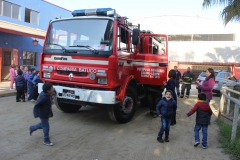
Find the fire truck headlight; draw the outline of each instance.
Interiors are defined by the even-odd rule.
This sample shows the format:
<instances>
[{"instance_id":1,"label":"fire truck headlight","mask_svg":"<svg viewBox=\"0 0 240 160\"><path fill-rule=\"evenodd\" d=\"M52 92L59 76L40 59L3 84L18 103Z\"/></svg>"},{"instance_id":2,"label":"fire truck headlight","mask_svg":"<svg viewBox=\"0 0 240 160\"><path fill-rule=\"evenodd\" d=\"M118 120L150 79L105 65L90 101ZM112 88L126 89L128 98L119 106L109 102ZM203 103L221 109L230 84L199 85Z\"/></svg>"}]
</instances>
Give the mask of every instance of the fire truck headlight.
<instances>
[{"instance_id":1,"label":"fire truck headlight","mask_svg":"<svg viewBox=\"0 0 240 160\"><path fill-rule=\"evenodd\" d=\"M43 78L50 78L50 76L51 78L50 73L43 72Z\"/></svg>"},{"instance_id":2,"label":"fire truck headlight","mask_svg":"<svg viewBox=\"0 0 240 160\"><path fill-rule=\"evenodd\" d=\"M49 66L48 70L50 71L48 72L53 72L54 69L53 66Z\"/></svg>"},{"instance_id":3,"label":"fire truck headlight","mask_svg":"<svg viewBox=\"0 0 240 160\"><path fill-rule=\"evenodd\" d=\"M108 79L106 78L98 78L98 84L107 84L108 83Z\"/></svg>"}]
</instances>

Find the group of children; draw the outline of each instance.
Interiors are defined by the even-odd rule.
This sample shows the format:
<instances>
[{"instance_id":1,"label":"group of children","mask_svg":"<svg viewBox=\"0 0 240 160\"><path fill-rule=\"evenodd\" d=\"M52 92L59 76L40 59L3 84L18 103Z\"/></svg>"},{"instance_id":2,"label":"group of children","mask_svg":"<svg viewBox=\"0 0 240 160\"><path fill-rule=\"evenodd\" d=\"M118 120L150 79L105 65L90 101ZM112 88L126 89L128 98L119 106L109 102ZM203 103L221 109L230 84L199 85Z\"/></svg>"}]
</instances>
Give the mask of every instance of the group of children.
<instances>
[{"instance_id":1,"label":"group of children","mask_svg":"<svg viewBox=\"0 0 240 160\"><path fill-rule=\"evenodd\" d=\"M161 127L157 137L157 141L161 143L165 142L169 142L170 125L172 120L176 122L176 115L177 105L176 94L174 89L174 85L175 81L174 82L175 74L174 76L175 71L170 70L168 76L170 79L166 82L164 84L166 88L165 96L157 103L156 107L156 111L157 115L161 118ZM52 105L51 95L52 95L54 91L52 83L44 83L43 88L43 92L41 92L39 98L34 107L34 118L40 117L40 123L29 127L30 136L35 131L39 129L43 129L44 136L43 143L49 146L53 146L53 144L50 140L49 135L49 118L53 116L52 109L51 105ZM196 122L194 130L194 134L195 140L194 147L197 147L200 143L199 132L201 128L203 135L202 142L202 148L205 149L207 148L207 134L209 122L211 117L212 113L209 103L206 102L206 93L199 93L197 102L194 106L189 112L185 114L185 117L188 117L197 112L196 118ZM16 84L20 85L22 80L21 71L18 72L19 76L16 79L18 83ZM17 87L17 91L18 90L22 92L22 87ZM165 132L165 137L163 141L163 135ZM33 80L28 82L33 83L34 77ZM32 75L33 77L34 72L33 70ZM16 96L19 98L20 94Z\"/></svg>"},{"instance_id":2,"label":"group of children","mask_svg":"<svg viewBox=\"0 0 240 160\"><path fill-rule=\"evenodd\" d=\"M17 89L16 98L16 102L20 102L21 99L23 103L24 101L25 103L25 96L28 95L28 101L36 102L38 95L38 83L40 83L42 82L39 76L40 74L40 72L35 70L35 68L31 68L29 72L29 67L25 66L20 66L11 65L10 74L11 83L10 84L10 90L14 89L13 88L13 84L15 81L16 91ZM15 67L15 71L14 69Z\"/></svg>"},{"instance_id":3,"label":"group of children","mask_svg":"<svg viewBox=\"0 0 240 160\"><path fill-rule=\"evenodd\" d=\"M176 124L176 115L177 103L175 89L174 85L175 81L175 78L174 71L170 70L168 76L170 78L167 83L166 81L164 84L166 89L165 96L160 100L156 106L156 110L157 114L161 119L161 126L160 130L158 134L157 140L161 143L165 142L169 142L169 135L170 129L171 121L175 121L174 123ZM210 107L208 102L206 102L207 98L205 93L199 93L198 96L198 100L196 104L194 106L185 116L185 117L189 117L190 116L196 112L196 122L194 130L194 134L195 140L194 147L197 147L200 143L199 132L202 128L203 137L202 138L202 148L205 149L207 148L207 135L208 127L212 113L212 111ZM165 138L163 141L163 135L165 132Z\"/></svg>"}]
</instances>

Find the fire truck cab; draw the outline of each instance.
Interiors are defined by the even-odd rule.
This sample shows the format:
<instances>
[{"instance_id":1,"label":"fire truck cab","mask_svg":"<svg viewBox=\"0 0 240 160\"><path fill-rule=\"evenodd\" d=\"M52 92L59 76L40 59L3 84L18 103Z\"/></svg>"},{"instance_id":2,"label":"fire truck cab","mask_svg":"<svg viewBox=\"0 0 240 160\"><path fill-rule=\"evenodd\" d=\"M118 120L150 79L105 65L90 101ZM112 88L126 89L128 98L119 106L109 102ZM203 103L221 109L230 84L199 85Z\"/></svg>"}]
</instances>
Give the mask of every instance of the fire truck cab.
<instances>
[{"instance_id":1,"label":"fire truck cab","mask_svg":"<svg viewBox=\"0 0 240 160\"><path fill-rule=\"evenodd\" d=\"M73 11L72 18L54 20L50 22L40 59L40 64L41 78L44 82L49 82L54 85L55 93L54 100L57 108L64 112L77 112L82 106L102 104L108 107L109 118L114 121L120 123L125 123L130 121L134 116L137 106L137 101L146 98L146 86L149 85L161 87L163 92L164 87L163 82L167 80L168 54L168 37L164 34L154 34L149 31L140 31L140 25L134 26L128 22L126 17L122 17L116 13L114 9L110 8L101 8L97 9L85 9ZM43 84L38 84L39 91L40 93Z\"/></svg>"}]
</instances>

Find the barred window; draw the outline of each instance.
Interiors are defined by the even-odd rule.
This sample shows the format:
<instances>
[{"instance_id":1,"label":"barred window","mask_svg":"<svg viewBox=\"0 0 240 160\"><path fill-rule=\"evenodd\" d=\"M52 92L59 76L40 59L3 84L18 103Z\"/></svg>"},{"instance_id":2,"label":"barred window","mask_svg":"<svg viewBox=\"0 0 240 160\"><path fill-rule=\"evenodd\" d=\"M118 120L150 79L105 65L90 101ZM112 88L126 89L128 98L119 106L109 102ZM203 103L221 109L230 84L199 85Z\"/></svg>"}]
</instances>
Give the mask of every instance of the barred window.
<instances>
[{"instance_id":1,"label":"barred window","mask_svg":"<svg viewBox=\"0 0 240 160\"><path fill-rule=\"evenodd\" d=\"M23 65L35 66L37 65L36 61L37 63L37 52L33 52L23 51Z\"/></svg>"}]
</instances>

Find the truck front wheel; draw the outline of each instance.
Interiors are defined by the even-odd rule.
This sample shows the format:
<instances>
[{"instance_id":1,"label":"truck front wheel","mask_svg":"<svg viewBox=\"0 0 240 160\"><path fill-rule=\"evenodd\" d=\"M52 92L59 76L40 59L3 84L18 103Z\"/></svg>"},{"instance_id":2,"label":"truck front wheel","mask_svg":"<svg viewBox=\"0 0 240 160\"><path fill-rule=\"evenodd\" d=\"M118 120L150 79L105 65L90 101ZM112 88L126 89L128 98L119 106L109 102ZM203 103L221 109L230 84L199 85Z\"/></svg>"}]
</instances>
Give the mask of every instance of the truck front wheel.
<instances>
[{"instance_id":1,"label":"truck front wheel","mask_svg":"<svg viewBox=\"0 0 240 160\"><path fill-rule=\"evenodd\" d=\"M82 106L80 105L76 105L62 102L60 98L54 97L54 102L57 108L62 111L68 113L74 113L78 111Z\"/></svg>"},{"instance_id":2,"label":"truck front wheel","mask_svg":"<svg viewBox=\"0 0 240 160\"><path fill-rule=\"evenodd\" d=\"M129 86L127 89L126 94L124 100L121 104L109 106L108 109L108 113L111 120L115 122L122 123L126 123L130 121L133 117L135 113L136 109L137 100L137 96L135 90L131 87Z\"/></svg>"}]
</instances>

